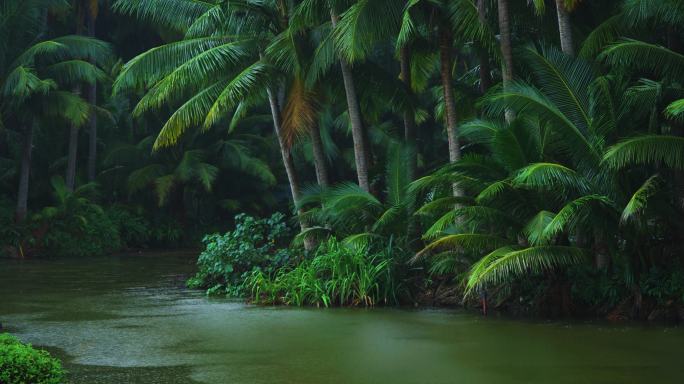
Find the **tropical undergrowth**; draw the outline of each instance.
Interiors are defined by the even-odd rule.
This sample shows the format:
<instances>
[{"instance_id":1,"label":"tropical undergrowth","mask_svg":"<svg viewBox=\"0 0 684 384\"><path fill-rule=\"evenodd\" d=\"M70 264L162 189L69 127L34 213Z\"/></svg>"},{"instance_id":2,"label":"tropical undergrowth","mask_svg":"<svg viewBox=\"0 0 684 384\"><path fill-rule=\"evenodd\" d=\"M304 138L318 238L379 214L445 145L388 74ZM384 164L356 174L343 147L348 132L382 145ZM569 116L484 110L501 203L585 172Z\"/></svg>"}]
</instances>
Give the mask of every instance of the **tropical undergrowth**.
<instances>
[{"instance_id":1,"label":"tropical undergrowth","mask_svg":"<svg viewBox=\"0 0 684 384\"><path fill-rule=\"evenodd\" d=\"M206 289L208 294L226 294L230 296L238 297L245 294L245 279L256 270L272 273L291 262L294 253L287 247L292 237L292 230L281 213L275 213L270 218L260 219L244 214L240 214L235 217L235 229L224 234L211 234L204 237L203 241L205 248L198 258L199 272L187 282L190 287Z\"/></svg>"},{"instance_id":2,"label":"tropical undergrowth","mask_svg":"<svg viewBox=\"0 0 684 384\"><path fill-rule=\"evenodd\" d=\"M376 250L368 246L348 246L331 237L317 248L312 256L293 266L287 266L270 274L260 269L254 270L245 280L252 301L261 304L279 304L300 306L309 305L320 307L341 306L358 306L393 305L399 303L398 297L401 287L401 283L395 274L395 261L391 244L384 249Z\"/></svg>"},{"instance_id":3,"label":"tropical undergrowth","mask_svg":"<svg viewBox=\"0 0 684 384\"><path fill-rule=\"evenodd\" d=\"M154 247L173 247L179 245L183 229L170 218L166 218L161 222L146 215L144 211L133 206L122 204L101 205L97 202L100 197L99 185L93 183L83 184L73 191L67 189L61 177L53 177L51 181L53 189L51 203L28 217L25 221L18 223L14 221L12 209L0 201L0 242L3 246L0 250L0 255L16 257L40 256L57 257L78 257L97 256L132 248L138 249Z\"/></svg>"}]
</instances>

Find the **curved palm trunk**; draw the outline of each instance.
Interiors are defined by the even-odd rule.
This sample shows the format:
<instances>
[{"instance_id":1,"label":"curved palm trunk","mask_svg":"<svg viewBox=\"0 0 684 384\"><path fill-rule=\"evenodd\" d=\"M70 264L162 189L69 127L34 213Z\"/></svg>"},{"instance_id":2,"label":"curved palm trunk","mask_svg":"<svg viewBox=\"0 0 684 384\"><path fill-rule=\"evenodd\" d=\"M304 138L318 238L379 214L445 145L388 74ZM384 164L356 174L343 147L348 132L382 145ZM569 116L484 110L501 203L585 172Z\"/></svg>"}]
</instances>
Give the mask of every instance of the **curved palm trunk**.
<instances>
[{"instance_id":1,"label":"curved palm trunk","mask_svg":"<svg viewBox=\"0 0 684 384\"><path fill-rule=\"evenodd\" d=\"M96 174L97 150L97 117L94 111L90 113L89 122L89 141L88 164L88 180L92 182L95 180ZM95 106L97 102L97 83L93 82L88 88L88 102L93 106ZM88 35L95 38L95 16L92 12L88 12Z\"/></svg>"},{"instance_id":2,"label":"curved palm trunk","mask_svg":"<svg viewBox=\"0 0 684 384\"><path fill-rule=\"evenodd\" d=\"M491 86L492 81L490 76L491 71L489 63L489 55L487 51L482 46L478 46L477 51L480 64L479 74L480 76L480 90L483 94L487 92ZM477 5L478 14L480 23L483 25L487 23L486 16L486 5L485 0L478 0Z\"/></svg>"},{"instance_id":3,"label":"curved palm trunk","mask_svg":"<svg viewBox=\"0 0 684 384\"><path fill-rule=\"evenodd\" d=\"M293 160L288 149L283 136L281 126L281 120L280 110L276 96L272 90L269 87L267 90L270 108L272 116L274 129L278 142L284 167L287 175L293 202L296 207L301 199L301 191ZM300 208L298 212L300 229L303 230L307 229L307 225L301 218L303 212ZM307 251L313 249L313 242L305 238L304 244Z\"/></svg>"},{"instance_id":4,"label":"curved palm trunk","mask_svg":"<svg viewBox=\"0 0 684 384\"><path fill-rule=\"evenodd\" d=\"M568 12L564 4L564 0L556 0L556 3L558 22L560 39L562 51L566 54L574 56L573 38L571 28L570 17Z\"/></svg>"},{"instance_id":5,"label":"curved palm trunk","mask_svg":"<svg viewBox=\"0 0 684 384\"><path fill-rule=\"evenodd\" d=\"M407 162L407 173L409 180L413 181L416 177L417 163L416 125L414 112L410 110L406 110L403 114L404 130L404 136L406 145L411 149L411 155ZM410 52L408 46L403 46L400 50L400 65L401 71L400 76L407 88L408 92L412 92L411 84L412 84L410 65Z\"/></svg>"},{"instance_id":6,"label":"curved palm trunk","mask_svg":"<svg viewBox=\"0 0 684 384\"><path fill-rule=\"evenodd\" d=\"M329 179L324 149L319 128L317 127L311 127L310 133L315 170L318 184L323 188L327 188L329 185Z\"/></svg>"},{"instance_id":7,"label":"curved palm trunk","mask_svg":"<svg viewBox=\"0 0 684 384\"><path fill-rule=\"evenodd\" d=\"M15 214L15 220L19 223L23 222L27 216L27 206L29 186L30 171L31 165L34 128L33 124L29 124L26 128L24 137L24 141L22 149L22 153L20 171L17 199L17 204Z\"/></svg>"},{"instance_id":8,"label":"curved palm trunk","mask_svg":"<svg viewBox=\"0 0 684 384\"><path fill-rule=\"evenodd\" d=\"M513 61L512 50L511 33L508 0L498 0L498 13L500 36L500 43L503 59L502 72L504 91L511 82L513 78ZM505 113L506 121L509 122L513 120L514 116L513 111L508 108Z\"/></svg>"},{"instance_id":9,"label":"curved palm trunk","mask_svg":"<svg viewBox=\"0 0 684 384\"><path fill-rule=\"evenodd\" d=\"M361 116L359 104L352 73L348 63L344 58L339 59L346 96L354 146L355 162L359 186L366 192L370 192L369 173L369 152ZM334 29L336 27L339 17L331 9L331 21Z\"/></svg>"}]
</instances>

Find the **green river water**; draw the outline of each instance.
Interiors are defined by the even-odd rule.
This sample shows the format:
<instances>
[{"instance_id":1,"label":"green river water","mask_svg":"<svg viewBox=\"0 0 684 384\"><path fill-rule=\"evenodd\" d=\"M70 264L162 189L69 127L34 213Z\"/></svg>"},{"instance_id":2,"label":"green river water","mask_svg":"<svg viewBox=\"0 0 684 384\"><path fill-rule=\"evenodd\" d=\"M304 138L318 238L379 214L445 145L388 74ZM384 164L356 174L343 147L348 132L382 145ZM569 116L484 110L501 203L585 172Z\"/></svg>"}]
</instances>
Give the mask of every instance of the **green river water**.
<instances>
[{"instance_id":1,"label":"green river water","mask_svg":"<svg viewBox=\"0 0 684 384\"><path fill-rule=\"evenodd\" d=\"M602 323L537 322L481 317L473 314L450 310L348 309L310 309L255 307L233 301L207 298L201 293L183 288L185 278L194 271L193 255L167 254L159 255L127 255L81 260L0 260L0 322L22 340L44 347L64 359L72 383L217 383L368 384L525 383L684 383L684 329L637 325L610 325Z\"/></svg>"}]
</instances>

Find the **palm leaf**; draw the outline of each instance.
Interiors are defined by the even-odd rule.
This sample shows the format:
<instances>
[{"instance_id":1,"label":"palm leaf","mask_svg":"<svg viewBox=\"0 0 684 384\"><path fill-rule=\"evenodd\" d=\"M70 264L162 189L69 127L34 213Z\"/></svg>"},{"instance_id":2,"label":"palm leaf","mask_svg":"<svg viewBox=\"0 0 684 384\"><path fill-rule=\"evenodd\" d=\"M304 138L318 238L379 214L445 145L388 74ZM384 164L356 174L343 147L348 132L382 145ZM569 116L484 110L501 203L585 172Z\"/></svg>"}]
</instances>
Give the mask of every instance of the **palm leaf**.
<instances>
[{"instance_id":1,"label":"palm leaf","mask_svg":"<svg viewBox=\"0 0 684 384\"><path fill-rule=\"evenodd\" d=\"M663 164L668 167L678 169L684 169L684 137L661 135L645 135L624 140L609 148L605 153L603 161L612 169L621 169L633 165L637 165L650 164L654 165Z\"/></svg>"},{"instance_id":2,"label":"palm leaf","mask_svg":"<svg viewBox=\"0 0 684 384\"><path fill-rule=\"evenodd\" d=\"M475 288L492 284L499 284L523 277L528 274L538 274L555 270L561 268L583 263L587 259L584 250L575 247L559 246L540 246L521 249L516 247L506 246L495 250L484 257L474 264L467 280L466 289L466 296L470 295Z\"/></svg>"},{"instance_id":3,"label":"palm leaf","mask_svg":"<svg viewBox=\"0 0 684 384\"><path fill-rule=\"evenodd\" d=\"M655 196L662 186L662 180L659 175L656 174L647 179L632 196L622 212L620 220L623 223L635 218L645 210L650 200Z\"/></svg>"}]
</instances>

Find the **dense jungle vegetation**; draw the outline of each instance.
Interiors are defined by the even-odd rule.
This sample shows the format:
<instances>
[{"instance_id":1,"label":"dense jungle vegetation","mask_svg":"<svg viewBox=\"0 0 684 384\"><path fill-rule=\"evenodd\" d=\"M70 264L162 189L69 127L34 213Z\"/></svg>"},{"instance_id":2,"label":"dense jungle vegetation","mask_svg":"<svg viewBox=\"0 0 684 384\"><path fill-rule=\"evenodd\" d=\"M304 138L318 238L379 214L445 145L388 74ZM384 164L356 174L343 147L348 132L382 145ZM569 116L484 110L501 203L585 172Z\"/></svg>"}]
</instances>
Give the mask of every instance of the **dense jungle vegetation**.
<instances>
[{"instance_id":1,"label":"dense jungle vegetation","mask_svg":"<svg viewBox=\"0 0 684 384\"><path fill-rule=\"evenodd\" d=\"M188 285L261 303L330 306L465 304L542 315L596 315L614 318L684 319L684 1L673 0L1 0L0 17L0 252L9 257L88 257L124 249L205 247L198 260L199 272Z\"/></svg>"}]
</instances>

